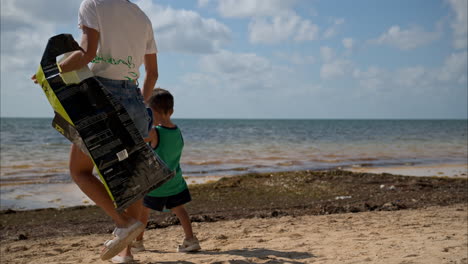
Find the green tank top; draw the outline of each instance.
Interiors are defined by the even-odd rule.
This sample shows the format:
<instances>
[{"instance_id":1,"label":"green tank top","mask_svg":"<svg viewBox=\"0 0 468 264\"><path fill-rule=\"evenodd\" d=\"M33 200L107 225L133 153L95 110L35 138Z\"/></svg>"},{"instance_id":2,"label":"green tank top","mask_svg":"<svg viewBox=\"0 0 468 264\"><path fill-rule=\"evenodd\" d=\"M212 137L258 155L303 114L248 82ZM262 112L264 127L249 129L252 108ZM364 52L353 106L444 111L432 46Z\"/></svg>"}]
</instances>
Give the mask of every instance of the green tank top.
<instances>
[{"instance_id":1,"label":"green tank top","mask_svg":"<svg viewBox=\"0 0 468 264\"><path fill-rule=\"evenodd\" d=\"M182 176L182 172L180 166L180 160L184 144L183 138L180 129L177 127L171 128L160 126L154 126L158 136L158 145L153 149L158 155L168 166L171 170L176 171L176 175L170 180L158 188L148 193L147 195L155 197L165 197L178 194L187 188L186 180Z\"/></svg>"}]
</instances>

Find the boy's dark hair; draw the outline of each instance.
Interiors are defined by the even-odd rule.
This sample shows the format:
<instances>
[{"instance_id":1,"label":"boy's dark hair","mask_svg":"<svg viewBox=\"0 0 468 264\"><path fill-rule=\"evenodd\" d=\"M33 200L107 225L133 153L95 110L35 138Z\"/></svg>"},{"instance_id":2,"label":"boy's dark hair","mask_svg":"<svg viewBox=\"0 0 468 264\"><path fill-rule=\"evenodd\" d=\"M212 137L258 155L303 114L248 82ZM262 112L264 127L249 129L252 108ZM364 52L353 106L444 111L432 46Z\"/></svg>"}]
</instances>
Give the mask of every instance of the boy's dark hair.
<instances>
[{"instance_id":1,"label":"boy's dark hair","mask_svg":"<svg viewBox=\"0 0 468 264\"><path fill-rule=\"evenodd\" d=\"M168 91L164 89L159 88L155 88L152 93L149 100L149 106L153 109L159 112L166 114L173 110L174 102L174 100L172 94Z\"/></svg>"}]
</instances>

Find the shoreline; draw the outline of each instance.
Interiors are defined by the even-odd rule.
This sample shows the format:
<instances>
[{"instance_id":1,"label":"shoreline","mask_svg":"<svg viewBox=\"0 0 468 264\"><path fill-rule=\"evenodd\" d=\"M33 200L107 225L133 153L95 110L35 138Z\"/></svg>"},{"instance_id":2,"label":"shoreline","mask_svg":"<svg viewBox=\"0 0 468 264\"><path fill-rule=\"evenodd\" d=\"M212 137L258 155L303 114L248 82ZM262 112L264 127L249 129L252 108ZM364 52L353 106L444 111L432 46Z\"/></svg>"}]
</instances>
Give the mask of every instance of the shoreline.
<instances>
[{"instance_id":1,"label":"shoreline","mask_svg":"<svg viewBox=\"0 0 468 264\"><path fill-rule=\"evenodd\" d=\"M0 210L19 210L23 211L50 208L68 208L78 206L86 206L95 204L73 183L58 183L54 184L41 184L35 185L33 190L22 185L14 186L10 193L2 193L2 202ZM394 175L426 177L468 178L468 164L429 164L427 165L387 166L383 167L379 166L338 166L335 168L324 170L312 170L315 171L332 171L338 169L359 173L375 173L380 174L385 173ZM208 183L213 183L225 178L240 177L253 173L243 173L245 174L217 176L213 175L207 176L186 176L187 185L191 186ZM301 170L295 170L287 171L271 172L268 173L290 173L301 172ZM65 191L67 195L61 195Z\"/></svg>"}]
</instances>

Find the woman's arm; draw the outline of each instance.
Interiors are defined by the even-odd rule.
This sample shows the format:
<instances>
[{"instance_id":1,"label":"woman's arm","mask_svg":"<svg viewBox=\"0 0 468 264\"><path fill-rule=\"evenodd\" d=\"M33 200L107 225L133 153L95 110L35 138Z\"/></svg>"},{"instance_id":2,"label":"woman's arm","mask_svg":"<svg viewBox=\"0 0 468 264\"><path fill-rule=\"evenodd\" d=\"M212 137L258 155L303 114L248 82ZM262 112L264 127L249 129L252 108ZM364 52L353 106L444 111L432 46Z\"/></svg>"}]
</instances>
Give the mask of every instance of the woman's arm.
<instances>
[{"instance_id":1,"label":"woman's arm","mask_svg":"<svg viewBox=\"0 0 468 264\"><path fill-rule=\"evenodd\" d=\"M59 65L62 72L68 72L76 70L81 68L85 66L95 58L98 46L99 38L99 32L96 30L82 25L82 37L80 47L81 45L82 50L76 51L73 53Z\"/></svg>"},{"instance_id":2,"label":"woman's arm","mask_svg":"<svg viewBox=\"0 0 468 264\"><path fill-rule=\"evenodd\" d=\"M147 103L151 95L153 90L155 87L158 77L158 71L157 56L154 52L153 54L146 54L144 57L144 62L146 75L145 78L142 93L145 103Z\"/></svg>"},{"instance_id":3,"label":"woman's arm","mask_svg":"<svg viewBox=\"0 0 468 264\"><path fill-rule=\"evenodd\" d=\"M79 69L83 67L93 60L96 55L98 45L99 37L99 33L97 30L89 28L85 26L82 26L82 34L81 45L82 50L76 51L73 53L59 65L61 72L68 72ZM35 73L31 78L35 84L37 82Z\"/></svg>"}]
</instances>

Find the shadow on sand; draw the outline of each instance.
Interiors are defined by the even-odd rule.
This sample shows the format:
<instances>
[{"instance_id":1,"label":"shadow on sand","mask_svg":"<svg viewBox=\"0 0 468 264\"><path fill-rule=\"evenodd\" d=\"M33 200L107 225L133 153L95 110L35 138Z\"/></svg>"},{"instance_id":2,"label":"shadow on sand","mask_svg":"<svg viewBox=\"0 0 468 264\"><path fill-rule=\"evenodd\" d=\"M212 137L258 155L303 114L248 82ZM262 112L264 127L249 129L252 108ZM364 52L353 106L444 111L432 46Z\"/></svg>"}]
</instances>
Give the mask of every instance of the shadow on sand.
<instances>
[{"instance_id":1,"label":"shadow on sand","mask_svg":"<svg viewBox=\"0 0 468 264\"><path fill-rule=\"evenodd\" d=\"M249 259L244 260L233 260L221 261L209 262L215 264L241 264L256 263L279 264L287 263L290 264L305 264L299 260L317 257L311 253L305 252L283 251L273 250L261 248L255 248L253 249L241 249L237 250L217 251L202 251L191 254L198 255L209 255L213 256L220 255L230 255L241 256ZM159 261L154 262L149 263L151 264L195 264L198 262L182 261ZM162 253L166 253L159 251L151 251L149 252ZM259 259L257 261L254 259Z\"/></svg>"}]
</instances>

